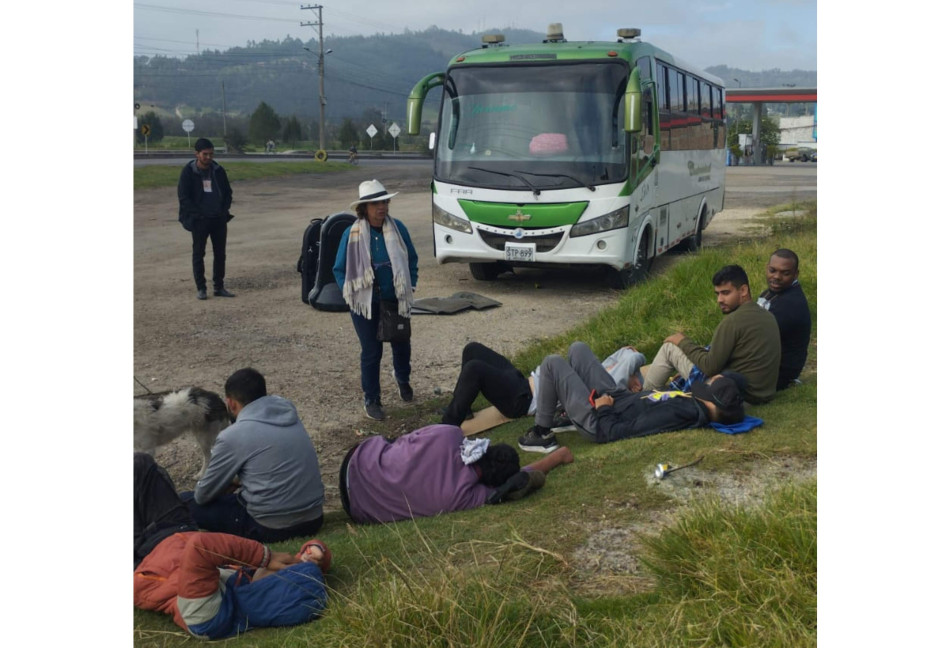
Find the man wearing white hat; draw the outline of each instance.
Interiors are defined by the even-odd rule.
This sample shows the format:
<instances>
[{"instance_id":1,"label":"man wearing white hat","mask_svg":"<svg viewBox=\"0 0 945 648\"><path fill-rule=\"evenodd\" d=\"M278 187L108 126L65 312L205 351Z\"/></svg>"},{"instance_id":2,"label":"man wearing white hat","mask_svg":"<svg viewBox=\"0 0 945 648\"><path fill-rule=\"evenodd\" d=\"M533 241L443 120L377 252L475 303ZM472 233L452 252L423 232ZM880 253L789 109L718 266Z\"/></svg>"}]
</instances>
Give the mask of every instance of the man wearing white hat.
<instances>
[{"instance_id":1,"label":"man wearing white hat","mask_svg":"<svg viewBox=\"0 0 945 648\"><path fill-rule=\"evenodd\" d=\"M350 309L352 320L361 345L361 379L365 412L370 419L383 420L386 416L381 403L380 368L384 343L378 339L378 326L382 301L395 306L400 317L409 318L418 276L418 257L405 224L389 216L389 202L397 193L389 193L377 179L362 182L359 187L359 198L351 203L359 218L342 235L333 269L336 280ZM402 341L390 341L395 377L401 399L406 402L413 401L413 391L410 385L411 349L409 338Z\"/></svg>"}]
</instances>

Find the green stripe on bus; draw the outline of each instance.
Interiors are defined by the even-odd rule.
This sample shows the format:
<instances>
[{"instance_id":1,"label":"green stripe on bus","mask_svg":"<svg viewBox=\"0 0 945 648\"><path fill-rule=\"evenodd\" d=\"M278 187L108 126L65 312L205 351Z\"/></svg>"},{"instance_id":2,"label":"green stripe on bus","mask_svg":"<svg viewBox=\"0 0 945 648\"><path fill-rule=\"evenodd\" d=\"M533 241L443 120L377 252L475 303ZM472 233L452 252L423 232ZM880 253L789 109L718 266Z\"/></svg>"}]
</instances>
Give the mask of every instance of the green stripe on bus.
<instances>
[{"instance_id":1,"label":"green stripe on bus","mask_svg":"<svg viewBox=\"0 0 945 648\"><path fill-rule=\"evenodd\" d=\"M575 224L588 206L588 201L570 203L518 205L511 203L493 203L465 200L458 200L459 204L468 218L473 222L503 227L541 228Z\"/></svg>"}]
</instances>

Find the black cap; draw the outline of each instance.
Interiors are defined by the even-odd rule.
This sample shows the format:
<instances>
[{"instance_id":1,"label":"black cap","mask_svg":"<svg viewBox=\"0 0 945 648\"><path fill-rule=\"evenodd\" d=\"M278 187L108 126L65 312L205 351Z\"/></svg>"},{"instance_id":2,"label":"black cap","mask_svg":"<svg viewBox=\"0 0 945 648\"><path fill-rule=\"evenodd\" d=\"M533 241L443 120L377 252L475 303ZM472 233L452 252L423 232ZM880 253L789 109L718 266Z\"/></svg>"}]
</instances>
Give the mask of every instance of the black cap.
<instances>
[{"instance_id":1,"label":"black cap","mask_svg":"<svg viewBox=\"0 0 945 648\"><path fill-rule=\"evenodd\" d=\"M696 398L714 403L718 409L720 423L734 423L744 419L743 399L741 391L735 380L731 376L719 375L711 383L705 382L692 383L692 395Z\"/></svg>"}]
</instances>

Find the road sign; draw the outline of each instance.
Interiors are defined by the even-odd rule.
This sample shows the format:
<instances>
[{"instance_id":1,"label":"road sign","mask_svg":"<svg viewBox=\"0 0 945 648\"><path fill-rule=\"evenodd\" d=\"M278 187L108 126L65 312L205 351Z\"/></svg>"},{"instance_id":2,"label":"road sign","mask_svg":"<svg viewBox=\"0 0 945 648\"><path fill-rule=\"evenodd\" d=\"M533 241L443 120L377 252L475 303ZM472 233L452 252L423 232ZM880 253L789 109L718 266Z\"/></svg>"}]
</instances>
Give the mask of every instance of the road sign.
<instances>
[{"instance_id":1,"label":"road sign","mask_svg":"<svg viewBox=\"0 0 945 648\"><path fill-rule=\"evenodd\" d=\"M370 124L366 131L368 133L369 137L373 139L373 138L377 133L378 131L374 125L375 124Z\"/></svg>"},{"instance_id":2,"label":"road sign","mask_svg":"<svg viewBox=\"0 0 945 648\"><path fill-rule=\"evenodd\" d=\"M396 123L392 123L392 124L388 129L388 131L392 137L397 138L401 131L400 127Z\"/></svg>"},{"instance_id":3,"label":"road sign","mask_svg":"<svg viewBox=\"0 0 945 648\"><path fill-rule=\"evenodd\" d=\"M182 126L183 130L189 133L193 131L195 126L193 120L187 119L182 122Z\"/></svg>"},{"instance_id":4,"label":"road sign","mask_svg":"<svg viewBox=\"0 0 945 648\"><path fill-rule=\"evenodd\" d=\"M151 126L148 124L143 124L141 127L141 131L142 135L146 137L150 135L151 131Z\"/></svg>"}]
</instances>

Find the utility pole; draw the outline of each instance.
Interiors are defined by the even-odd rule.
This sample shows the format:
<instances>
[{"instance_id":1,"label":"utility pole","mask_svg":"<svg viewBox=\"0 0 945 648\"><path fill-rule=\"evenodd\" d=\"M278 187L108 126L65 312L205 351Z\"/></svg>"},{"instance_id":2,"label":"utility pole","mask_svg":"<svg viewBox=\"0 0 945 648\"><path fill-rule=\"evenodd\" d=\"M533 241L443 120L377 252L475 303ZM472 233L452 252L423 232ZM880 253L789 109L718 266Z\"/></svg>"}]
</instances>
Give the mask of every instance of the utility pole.
<instances>
[{"instance_id":1,"label":"utility pole","mask_svg":"<svg viewBox=\"0 0 945 648\"><path fill-rule=\"evenodd\" d=\"M223 110L222 114L223 118L223 128L224 150L228 151L227 137L226 130L226 111L225 88L225 82L221 81L222 96L223 104Z\"/></svg>"},{"instance_id":2,"label":"utility pole","mask_svg":"<svg viewBox=\"0 0 945 648\"><path fill-rule=\"evenodd\" d=\"M323 152L324 148L325 115L324 114L326 102L324 90L324 59L325 53L322 32L323 23L322 18L322 12L323 6L319 5L301 5L302 10L318 10L318 22L301 22L300 26L318 26L319 38L318 68L319 80L319 150Z\"/></svg>"}]
</instances>

